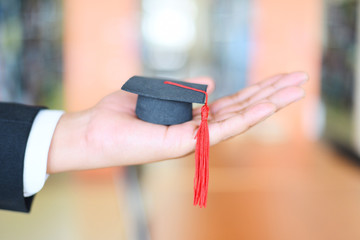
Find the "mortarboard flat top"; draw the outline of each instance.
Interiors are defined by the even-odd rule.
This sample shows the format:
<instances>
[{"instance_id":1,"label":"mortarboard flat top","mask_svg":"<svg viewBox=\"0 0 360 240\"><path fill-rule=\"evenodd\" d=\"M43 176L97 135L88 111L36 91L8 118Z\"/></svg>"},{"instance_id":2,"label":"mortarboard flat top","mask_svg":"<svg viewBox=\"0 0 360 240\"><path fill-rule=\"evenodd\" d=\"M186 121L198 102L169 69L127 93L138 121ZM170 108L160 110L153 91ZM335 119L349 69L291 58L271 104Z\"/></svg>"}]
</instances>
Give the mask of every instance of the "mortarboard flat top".
<instances>
[{"instance_id":1,"label":"mortarboard flat top","mask_svg":"<svg viewBox=\"0 0 360 240\"><path fill-rule=\"evenodd\" d=\"M204 103L206 98L205 94L200 92L163 83L166 81L177 83L186 86L198 89L206 92L207 88L207 85L197 84L167 79L142 77L138 76L134 76L127 81L122 87L122 90L137 94L139 94L136 109L136 113L139 118L145 121L158 124L169 125L182 123L192 119L192 103Z\"/></svg>"},{"instance_id":2,"label":"mortarboard flat top","mask_svg":"<svg viewBox=\"0 0 360 240\"><path fill-rule=\"evenodd\" d=\"M187 86L201 90L206 91L207 85L198 84L179 81L167 79L143 77L139 76L134 76L129 79L122 87L121 89L130 92L143 96L148 97L156 98L158 99L175 101L191 103L205 103L205 95L202 93L166 84L164 84L165 81L169 81Z\"/></svg>"}]
</instances>

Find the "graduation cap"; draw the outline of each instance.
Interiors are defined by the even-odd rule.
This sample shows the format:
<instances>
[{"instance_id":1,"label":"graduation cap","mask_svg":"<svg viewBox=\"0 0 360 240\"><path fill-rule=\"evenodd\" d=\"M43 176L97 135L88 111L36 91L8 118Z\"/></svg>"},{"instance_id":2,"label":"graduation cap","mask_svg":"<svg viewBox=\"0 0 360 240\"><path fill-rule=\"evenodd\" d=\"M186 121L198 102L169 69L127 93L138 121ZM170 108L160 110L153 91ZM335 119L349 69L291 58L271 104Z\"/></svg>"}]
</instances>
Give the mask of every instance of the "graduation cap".
<instances>
[{"instance_id":1,"label":"graduation cap","mask_svg":"<svg viewBox=\"0 0 360 240\"><path fill-rule=\"evenodd\" d=\"M209 172L209 134L207 120L209 109L207 102L207 85L197 84L165 79L134 76L123 85L121 89L138 95L135 113L140 119L151 123L166 125L180 124L192 119L192 103L200 103L204 104L201 110L201 123L195 137L197 139L195 151L195 166L194 189L194 205L199 205L201 208L206 206L207 199Z\"/></svg>"},{"instance_id":2,"label":"graduation cap","mask_svg":"<svg viewBox=\"0 0 360 240\"><path fill-rule=\"evenodd\" d=\"M174 80L155 78L151 78L138 76L134 76L127 81L122 87L121 89L132 93L138 94L136 109L136 115L143 120L152 123L166 125L174 125L183 123L192 119L192 103L200 103L205 104L206 96L204 93L176 86L169 84L165 84L165 82L177 83L188 87L197 89L206 92L207 88L207 85L183 82Z\"/></svg>"}]
</instances>

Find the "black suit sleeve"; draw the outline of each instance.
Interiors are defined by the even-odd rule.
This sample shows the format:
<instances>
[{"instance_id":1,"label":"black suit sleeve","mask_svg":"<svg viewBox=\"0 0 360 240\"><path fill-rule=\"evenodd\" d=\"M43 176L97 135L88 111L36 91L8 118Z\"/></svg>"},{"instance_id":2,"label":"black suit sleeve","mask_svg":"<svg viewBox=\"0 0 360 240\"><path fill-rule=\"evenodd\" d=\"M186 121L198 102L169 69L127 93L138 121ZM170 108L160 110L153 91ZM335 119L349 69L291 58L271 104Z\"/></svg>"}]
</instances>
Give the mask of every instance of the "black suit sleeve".
<instances>
[{"instance_id":1,"label":"black suit sleeve","mask_svg":"<svg viewBox=\"0 0 360 240\"><path fill-rule=\"evenodd\" d=\"M28 138L33 122L37 114L42 108L10 103L0 103L0 208L2 209L26 212L29 212L33 198L34 197L23 197L23 176L25 151Z\"/></svg>"}]
</instances>

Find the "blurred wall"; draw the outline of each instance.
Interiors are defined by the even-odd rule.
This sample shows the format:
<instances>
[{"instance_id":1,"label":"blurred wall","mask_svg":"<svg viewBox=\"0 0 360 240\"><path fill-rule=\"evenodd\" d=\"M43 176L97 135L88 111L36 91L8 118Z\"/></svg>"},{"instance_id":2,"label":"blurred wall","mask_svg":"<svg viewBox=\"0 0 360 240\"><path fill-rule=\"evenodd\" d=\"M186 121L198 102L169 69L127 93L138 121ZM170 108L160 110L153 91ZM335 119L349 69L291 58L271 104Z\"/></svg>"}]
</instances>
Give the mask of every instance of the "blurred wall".
<instances>
[{"instance_id":1,"label":"blurred wall","mask_svg":"<svg viewBox=\"0 0 360 240\"><path fill-rule=\"evenodd\" d=\"M320 80L321 48L321 43L322 1L306 0L291 1L283 0L258 0L254 1L253 24L252 28L253 42L251 51L250 76L250 81L255 82L275 74L299 70L305 71L309 74L310 80L305 86L306 92L306 98L277 116L272 117L270 121L274 123L282 133L277 135L284 142L289 140L299 142L317 137L317 129L319 90Z\"/></svg>"},{"instance_id":2,"label":"blurred wall","mask_svg":"<svg viewBox=\"0 0 360 240\"><path fill-rule=\"evenodd\" d=\"M117 0L97 1L75 0L64 0L64 50L65 106L67 110L72 111L81 110L92 106L104 96L114 91L119 90L124 82L131 76L140 72L140 61L138 41L139 32L138 19L138 1L130 0L115 1Z\"/></svg>"}]
</instances>

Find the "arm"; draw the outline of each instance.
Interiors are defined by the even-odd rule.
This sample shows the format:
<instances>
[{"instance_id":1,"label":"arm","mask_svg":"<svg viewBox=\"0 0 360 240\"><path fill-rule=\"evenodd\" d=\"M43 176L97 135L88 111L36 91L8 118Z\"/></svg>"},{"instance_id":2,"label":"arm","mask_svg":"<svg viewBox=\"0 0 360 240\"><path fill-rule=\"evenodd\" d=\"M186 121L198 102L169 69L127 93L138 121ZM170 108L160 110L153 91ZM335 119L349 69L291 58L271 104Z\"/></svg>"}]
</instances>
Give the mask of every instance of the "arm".
<instances>
[{"instance_id":1,"label":"arm","mask_svg":"<svg viewBox=\"0 0 360 240\"><path fill-rule=\"evenodd\" d=\"M40 107L33 107L16 104L4 103L0 103L0 208L4 209L27 212L30 210L30 207L33 197L24 197L23 190L23 178L24 160L28 137L34 120L37 114L42 108Z\"/></svg>"},{"instance_id":2,"label":"arm","mask_svg":"<svg viewBox=\"0 0 360 240\"><path fill-rule=\"evenodd\" d=\"M145 122L138 119L135 114L136 96L122 91L118 91L104 98L95 106L85 111L73 113L67 113L62 116L56 128L49 152L47 172L51 173L78 170L140 164L181 157L193 151L195 146L194 137L200 122L200 109L193 109L194 120L185 123L169 126L158 125ZM300 85L304 83L308 78L305 73L299 72L295 73L278 75L248 87L231 96L220 99L210 105L209 129L211 145L242 133L252 126L260 122L279 110L304 96L304 92ZM208 78L197 78L190 81L209 85L209 91L214 90L214 83Z\"/></svg>"},{"instance_id":3,"label":"arm","mask_svg":"<svg viewBox=\"0 0 360 240\"><path fill-rule=\"evenodd\" d=\"M47 166L47 174L68 171L140 164L181 157L193 151L195 146L194 138L200 122L200 109L193 109L194 120L178 125L168 126L156 125L139 120L135 115L136 96L122 91L118 91L104 98L94 107L81 112L71 113L54 112L49 115L39 114L41 107L33 107L16 104L0 103L0 208L18 211L29 212L33 196L24 197L35 193L40 190L45 180L45 170ZM233 95L218 100L210 105L209 128L211 145L242 133L252 126L258 123L289 104L300 99L304 96L304 91L300 87L308 78L304 72L278 75L248 87ZM209 85L209 92L213 91L214 85L212 80L205 78L190 79L190 81ZM33 183L34 176L39 173L41 177ZM34 166L38 166L36 170L30 169ZM37 144L42 145L41 149L37 148ZM45 133L41 128L46 128ZM54 118L49 116L55 114Z\"/></svg>"}]
</instances>

